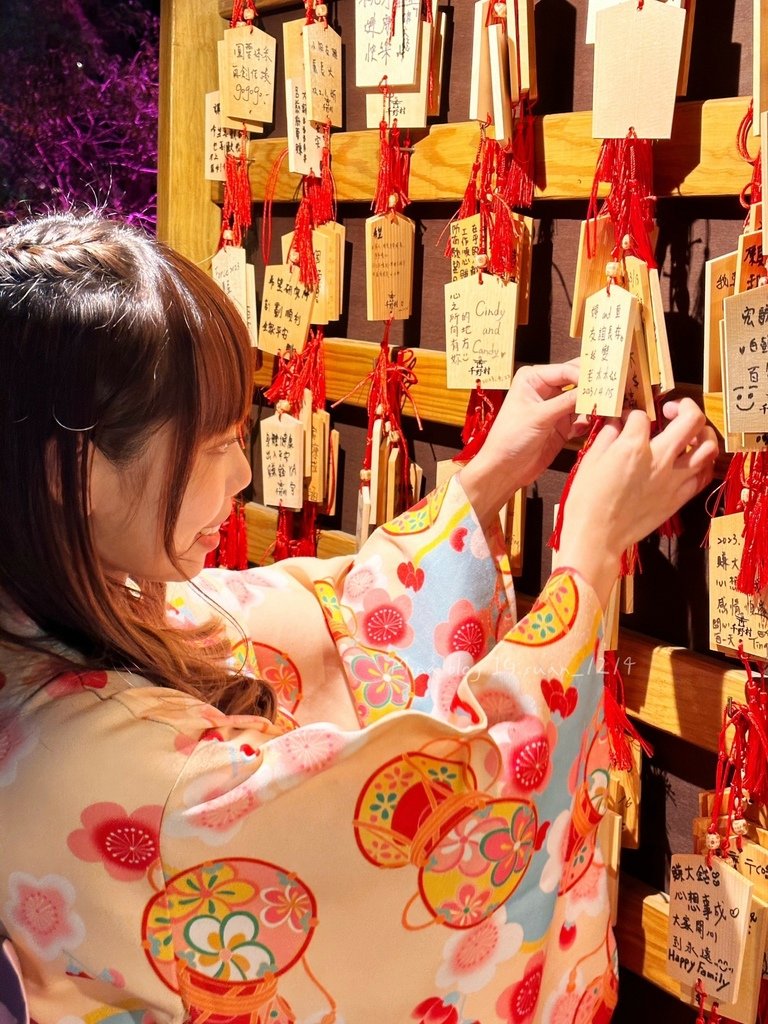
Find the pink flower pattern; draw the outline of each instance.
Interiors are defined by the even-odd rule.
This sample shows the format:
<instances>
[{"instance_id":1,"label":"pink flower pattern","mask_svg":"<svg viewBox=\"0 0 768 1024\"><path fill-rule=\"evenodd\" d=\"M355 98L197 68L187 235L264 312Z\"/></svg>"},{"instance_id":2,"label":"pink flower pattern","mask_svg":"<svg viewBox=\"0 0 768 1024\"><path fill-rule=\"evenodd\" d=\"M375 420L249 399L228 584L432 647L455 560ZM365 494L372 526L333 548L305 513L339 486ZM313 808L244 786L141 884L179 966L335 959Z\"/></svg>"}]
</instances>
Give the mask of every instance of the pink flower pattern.
<instances>
[{"instance_id":1,"label":"pink flower pattern","mask_svg":"<svg viewBox=\"0 0 768 1024\"><path fill-rule=\"evenodd\" d=\"M442 623L436 627L434 637L435 647L440 654L447 656L455 652L466 652L475 662L486 653L491 630L490 625L490 616L487 610L478 611L467 599L461 599L452 606L447 623Z\"/></svg>"},{"instance_id":2,"label":"pink flower pattern","mask_svg":"<svg viewBox=\"0 0 768 1024\"><path fill-rule=\"evenodd\" d=\"M469 877L478 877L488 870L488 860L480 851L481 839L491 831L507 829L507 821L502 818L481 818L475 815L469 815L461 820L441 841L432 852L430 862L430 869L438 873L450 871L460 866L462 875Z\"/></svg>"},{"instance_id":3,"label":"pink flower pattern","mask_svg":"<svg viewBox=\"0 0 768 1024\"><path fill-rule=\"evenodd\" d=\"M413 631L408 622L412 612L412 601L406 594L392 599L385 590L377 588L366 592L363 599L363 612L361 618L361 626L363 637L366 643L385 650L392 647L405 648L413 643Z\"/></svg>"},{"instance_id":4,"label":"pink flower pattern","mask_svg":"<svg viewBox=\"0 0 768 1024\"><path fill-rule=\"evenodd\" d=\"M536 837L536 816L528 806L519 806L508 825L505 821L502 827L486 834L481 843L481 852L488 860L496 862L490 878L494 886L501 887L513 875L524 871L532 855Z\"/></svg>"},{"instance_id":5,"label":"pink flower pattern","mask_svg":"<svg viewBox=\"0 0 768 1024\"><path fill-rule=\"evenodd\" d=\"M369 653L354 653L347 662L352 675L362 686L362 695L366 704L361 706L363 711L372 708L378 709L390 705L397 707L406 707L411 697L411 678L408 670L403 663L382 653L373 652Z\"/></svg>"},{"instance_id":6,"label":"pink flower pattern","mask_svg":"<svg viewBox=\"0 0 768 1024\"><path fill-rule=\"evenodd\" d=\"M456 900L444 900L440 906L439 910L449 924L460 927L468 927L482 920L486 913L489 903L491 894L489 889L479 890L473 885L468 883L460 887Z\"/></svg>"},{"instance_id":7,"label":"pink flower pattern","mask_svg":"<svg viewBox=\"0 0 768 1024\"><path fill-rule=\"evenodd\" d=\"M50 874L39 879L22 872L14 872L9 878L9 888L10 898L4 909L4 916L19 932L44 961L52 961L65 949L69 950L80 945L85 937L85 929L82 919L74 911L75 891L70 882L61 876Z\"/></svg>"},{"instance_id":8,"label":"pink flower pattern","mask_svg":"<svg viewBox=\"0 0 768 1024\"><path fill-rule=\"evenodd\" d=\"M260 916L263 924L269 927L278 927L286 922L292 930L298 933L303 933L307 931L312 910L311 901L305 889L289 881L283 888L265 888L260 892L261 899L269 905L262 911Z\"/></svg>"},{"instance_id":9,"label":"pink flower pattern","mask_svg":"<svg viewBox=\"0 0 768 1024\"><path fill-rule=\"evenodd\" d=\"M528 962L522 979L516 983L508 987L499 997L496 1008L498 1015L508 1024L528 1024L532 1019L537 1006L540 993L544 964L544 952L538 952Z\"/></svg>"},{"instance_id":10,"label":"pink flower pattern","mask_svg":"<svg viewBox=\"0 0 768 1024\"><path fill-rule=\"evenodd\" d=\"M101 862L108 873L117 880L134 881L143 877L159 855L159 831L163 810L160 805L141 806L129 814L120 804L108 802L93 803L82 812L80 818L83 828L71 832L67 838L67 843L72 853L81 860L89 862Z\"/></svg>"}]
</instances>

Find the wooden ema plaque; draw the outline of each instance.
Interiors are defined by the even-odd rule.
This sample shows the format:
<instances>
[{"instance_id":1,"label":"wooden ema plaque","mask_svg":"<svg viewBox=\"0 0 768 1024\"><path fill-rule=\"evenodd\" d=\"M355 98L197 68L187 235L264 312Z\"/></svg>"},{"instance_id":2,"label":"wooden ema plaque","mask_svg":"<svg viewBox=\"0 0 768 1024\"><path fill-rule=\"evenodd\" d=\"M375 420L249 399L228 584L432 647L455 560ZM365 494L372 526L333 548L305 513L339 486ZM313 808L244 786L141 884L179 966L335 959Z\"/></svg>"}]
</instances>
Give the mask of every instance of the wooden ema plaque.
<instances>
[{"instance_id":1,"label":"wooden ema plaque","mask_svg":"<svg viewBox=\"0 0 768 1024\"><path fill-rule=\"evenodd\" d=\"M399 214L382 214L367 219L365 223L366 255L367 320L407 319L411 315L415 229L414 221Z\"/></svg>"},{"instance_id":2,"label":"wooden ema plaque","mask_svg":"<svg viewBox=\"0 0 768 1024\"><path fill-rule=\"evenodd\" d=\"M266 267L262 295L261 320L259 335L259 349L275 354L291 345L299 352L304 348L309 331L314 300L314 293L309 291L301 284L297 269L287 265L271 265Z\"/></svg>"},{"instance_id":3,"label":"wooden ema plaque","mask_svg":"<svg viewBox=\"0 0 768 1024\"><path fill-rule=\"evenodd\" d=\"M723 1003L738 999L745 943L748 935L753 886L725 861L715 858L711 867L707 865L706 858L698 855L677 855L672 858L670 873L669 920L667 959L667 972L683 985L693 987L700 978L707 995Z\"/></svg>"},{"instance_id":4,"label":"wooden ema plaque","mask_svg":"<svg viewBox=\"0 0 768 1024\"><path fill-rule=\"evenodd\" d=\"M703 388L705 393L722 391L722 376L720 359L719 326L723 316L723 301L734 293L736 273L737 251L706 261L705 267L704 347Z\"/></svg>"},{"instance_id":5,"label":"wooden ema plaque","mask_svg":"<svg viewBox=\"0 0 768 1024\"><path fill-rule=\"evenodd\" d=\"M222 290L232 301L248 327L253 346L257 344L257 333L255 311L255 268L246 262L245 248L233 245L225 245L213 256L211 268L213 278Z\"/></svg>"},{"instance_id":6,"label":"wooden ema plaque","mask_svg":"<svg viewBox=\"0 0 768 1024\"><path fill-rule=\"evenodd\" d=\"M413 87L417 81L417 69L421 38L421 0L398 0L394 35L391 31L392 4L374 0L355 0L356 84L358 88L377 89L384 75L390 88Z\"/></svg>"},{"instance_id":7,"label":"wooden ema plaque","mask_svg":"<svg viewBox=\"0 0 768 1024\"><path fill-rule=\"evenodd\" d=\"M629 292L613 283L609 290L605 288L586 299L576 409L577 414L619 417L623 408L632 341L638 316L638 302Z\"/></svg>"},{"instance_id":8,"label":"wooden ema plaque","mask_svg":"<svg viewBox=\"0 0 768 1024\"><path fill-rule=\"evenodd\" d=\"M476 261L480 246L481 224L481 215L478 213L471 216L452 221L450 225L451 249L451 275L453 282L477 273L477 265Z\"/></svg>"},{"instance_id":9,"label":"wooden ema plaque","mask_svg":"<svg viewBox=\"0 0 768 1024\"><path fill-rule=\"evenodd\" d=\"M640 9L636 0L629 0L596 13L592 133L594 138L624 138L632 128L639 138L668 139L671 133L685 24L685 11L656 0L647 0Z\"/></svg>"},{"instance_id":10,"label":"wooden ema plaque","mask_svg":"<svg viewBox=\"0 0 768 1024\"><path fill-rule=\"evenodd\" d=\"M226 157L229 153L235 156L240 154L241 138L240 131L235 128L228 127L222 122L220 91L205 94L205 137L204 174L205 180L224 181Z\"/></svg>"},{"instance_id":11,"label":"wooden ema plaque","mask_svg":"<svg viewBox=\"0 0 768 1024\"><path fill-rule=\"evenodd\" d=\"M303 78L286 79L285 86L287 118L288 165L290 172L304 176L311 173L319 178L324 141L322 131L309 119L306 87Z\"/></svg>"},{"instance_id":12,"label":"wooden ema plaque","mask_svg":"<svg viewBox=\"0 0 768 1024\"><path fill-rule=\"evenodd\" d=\"M299 420L287 414L270 416L260 423L263 490L264 490L264 504L295 509L302 508L304 497L304 441L302 424Z\"/></svg>"},{"instance_id":13,"label":"wooden ema plaque","mask_svg":"<svg viewBox=\"0 0 768 1024\"><path fill-rule=\"evenodd\" d=\"M491 0L475 0L473 42L470 85L469 114L470 120L486 121L492 111L493 103L489 46L489 38L486 29Z\"/></svg>"},{"instance_id":14,"label":"wooden ema plaque","mask_svg":"<svg viewBox=\"0 0 768 1024\"><path fill-rule=\"evenodd\" d=\"M222 97L222 109L227 117L248 122L271 123L273 115L276 39L255 27L243 26L224 30L224 64L225 79L220 82Z\"/></svg>"},{"instance_id":15,"label":"wooden ema plaque","mask_svg":"<svg viewBox=\"0 0 768 1024\"><path fill-rule=\"evenodd\" d=\"M505 284L500 278L484 273L481 278L475 275L445 285L446 362L448 389L474 388L478 381L485 388L509 388L514 370L514 354L518 296L518 285L512 281Z\"/></svg>"},{"instance_id":16,"label":"wooden ema plaque","mask_svg":"<svg viewBox=\"0 0 768 1024\"><path fill-rule=\"evenodd\" d=\"M417 80L415 86L392 89L384 98L380 92L369 92L366 96L366 123L368 128L378 128L382 118L390 124L396 122L400 128L413 128L426 127L429 103L429 86L434 34L433 25L424 23L421 32L421 47L417 64Z\"/></svg>"},{"instance_id":17,"label":"wooden ema plaque","mask_svg":"<svg viewBox=\"0 0 768 1024\"><path fill-rule=\"evenodd\" d=\"M736 581L743 554L744 517L742 513L713 518L711 523L709 537L709 596L710 648L735 656L741 644L746 655L763 661L768 660L768 606L765 593L752 598L736 590Z\"/></svg>"},{"instance_id":18,"label":"wooden ema plaque","mask_svg":"<svg viewBox=\"0 0 768 1024\"><path fill-rule=\"evenodd\" d=\"M614 230L609 216L602 215L589 225L585 220L581 223L578 247L573 301L569 333L572 338L580 338L583 330L584 308L587 297L593 294L606 285L606 264L613 260ZM587 237L589 231L594 242L594 249L590 256Z\"/></svg>"},{"instance_id":19,"label":"wooden ema plaque","mask_svg":"<svg viewBox=\"0 0 768 1024\"><path fill-rule=\"evenodd\" d=\"M305 25L302 31L304 66L309 119L324 124L328 122L335 127L342 127L343 86L341 37L326 23L316 22L311 25Z\"/></svg>"},{"instance_id":20,"label":"wooden ema plaque","mask_svg":"<svg viewBox=\"0 0 768 1024\"><path fill-rule=\"evenodd\" d=\"M723 352L724 356L723 379L728 384L724 388L725 421L729 433L758 433L768 428L768 288L759 288L724 298L723 303L725 330Z\"/></svg>"}]
</instances>

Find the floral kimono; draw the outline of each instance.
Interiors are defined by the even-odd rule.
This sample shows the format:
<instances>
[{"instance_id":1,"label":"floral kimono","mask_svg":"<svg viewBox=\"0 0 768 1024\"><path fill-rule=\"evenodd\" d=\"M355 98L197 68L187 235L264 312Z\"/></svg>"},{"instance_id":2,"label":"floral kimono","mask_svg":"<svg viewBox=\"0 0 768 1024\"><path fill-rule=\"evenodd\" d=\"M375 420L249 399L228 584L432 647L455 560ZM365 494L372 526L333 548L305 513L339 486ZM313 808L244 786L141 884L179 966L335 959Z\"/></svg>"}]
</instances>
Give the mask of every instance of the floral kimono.
<instances>
[{"instance_id":1,"label":"floral kimono","mask_svg":"<svg viewBox=\"0 0 768 1024\"><path fill-rule=\"evenodd\" d=\"M553 574L530 613L516 624L510 574L498 531L486 537L456 479L377 531L354 558L298 559L242 573L208 569L191 585L169 587L169 614L181 626L210 617L212 598L231 630L235 660L273 685L282 707L275 724L255 716L226 716L209 705L126 672L72 671L14 701L30 672L23 657L0 653L6 712L0 725L0 939L7 936L0 970L0 1024L23 1020L17 973L36 1024L408 1024L575 1024L609 1020L616 1001L616 953L609 920L607 871L598 834L608 778L599 666L601 611L592 588L568 569Z\"/></svg>"}]
</instances>

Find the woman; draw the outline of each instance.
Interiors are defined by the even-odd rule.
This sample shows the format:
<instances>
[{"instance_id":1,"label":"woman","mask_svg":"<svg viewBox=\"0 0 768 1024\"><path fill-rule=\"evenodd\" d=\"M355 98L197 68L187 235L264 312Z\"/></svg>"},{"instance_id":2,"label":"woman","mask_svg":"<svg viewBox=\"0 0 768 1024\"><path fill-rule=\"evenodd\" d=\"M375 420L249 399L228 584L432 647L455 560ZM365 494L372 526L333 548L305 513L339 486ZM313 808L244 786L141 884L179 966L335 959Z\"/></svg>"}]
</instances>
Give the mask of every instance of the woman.
<instances>
[{"instance_id":1,"label":"woman","mask_svg":"<svg viewBox=\"0 0 768 1024\"><path fill-rule=\"evenodd\" d=\"M201 568L235 495L250 479L237 434L252 399L249 339L237 313L206 276L180 256L118 223L59 215L11 228L0 244L0 641L0 935L7 937L3 993L8 1021L19 1015L11 981L15 963L35 1022L254 1022L553 1021L597 1019L615 1004L615 953L608 918L604 864L598 840L607 759L599 665L601 617L624 549L657 526L710 480L717 442L694 403L668 404L666 429L651 440L644 413L605 427L583 460L568 500L557 566L531 613L515 624L513 592L496 520L499 508L548 464L574 429L575 364L519 372L484 449L450 484L374 534L355 558L298 559L238 574Z\"/></svg>"}]
</instances>

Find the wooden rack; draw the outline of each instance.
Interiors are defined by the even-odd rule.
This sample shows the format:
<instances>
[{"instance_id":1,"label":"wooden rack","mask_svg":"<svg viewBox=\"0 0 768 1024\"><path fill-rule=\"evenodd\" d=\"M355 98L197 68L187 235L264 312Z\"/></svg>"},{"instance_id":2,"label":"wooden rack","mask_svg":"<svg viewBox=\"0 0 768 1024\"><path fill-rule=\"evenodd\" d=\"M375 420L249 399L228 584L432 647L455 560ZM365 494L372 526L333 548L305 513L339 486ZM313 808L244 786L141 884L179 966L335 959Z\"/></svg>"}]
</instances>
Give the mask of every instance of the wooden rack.
<instances>
[{"instance_id":1,"label":"wooden rack","mask_svg":"<svg viewBox=\"0 0 768 1024\"><path fill-rule=\"evenodd\" d=\"M203 145L203 95L216 87L216 42L232 9L227 0L212 5L206 0L176 0L164 5L161 17L161 78L159 220L160 236L195 261L204 264L215 251L220 222L221 187L203 181L199 170ZM722 707L729 696L743 696L743 673L726 669L717 661L622 629L619 646L620 656L635 661L624 679L628 712L637 720L712 752L716 745ZM748 168L735 152L734 138L749 101L745 96L677 104L671 139L654 145L655 185L658 196L695 197L737 196L748 176ZM586 199L590 192L599 143L591 138L591 111L536 117L536 200ZM416 134L411 166L411 196L414 202L455 202L462 197L479 131L477 122L435 126ZM618 935L621 964L675 995L678 987L666 974L666 896L622 875ZM376 130L332 134L333 165L339 201L369 202L379 153ZM417 365L419 384L412 390L421 418L458 427L463 421L468 392L445 391L444 353L419 349ZM327 393L332 402L346 395L370 370L379 345L340 339L327 339ZM275 536L276 512L253 504L246 506L250 559L261 563ZM249 147L251 189L256 202L262 200L268 174L286 139L253 140ZM320 531L320 557L352 553L355 540L338 531ZM273 197L278 201L294 201L299 178L282 168ZM712 416L717 416L718 398L689 386L678 391L695 396ZM258 0L261 13L291 6L290 0ZM271 381L271 358L256 375L257 385ZM350 405L365 405L366 388L348 397Z\"/></svg>"}]
</instances>

